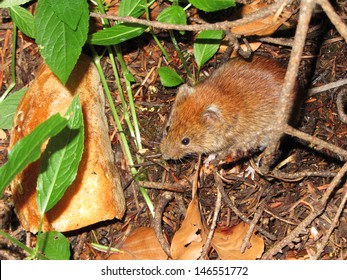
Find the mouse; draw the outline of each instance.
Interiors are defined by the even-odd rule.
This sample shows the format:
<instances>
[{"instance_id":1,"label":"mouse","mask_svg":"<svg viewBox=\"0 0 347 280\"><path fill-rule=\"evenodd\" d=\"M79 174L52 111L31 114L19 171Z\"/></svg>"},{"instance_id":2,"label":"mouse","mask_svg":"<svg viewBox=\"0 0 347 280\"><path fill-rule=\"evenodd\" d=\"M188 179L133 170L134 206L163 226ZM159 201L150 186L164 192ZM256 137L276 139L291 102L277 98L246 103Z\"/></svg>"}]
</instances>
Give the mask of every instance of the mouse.
<instances>
[{"instance_id":1,"label":"mouse","mask_svg":"<svg viewBox=\"0 0 347 280\"><path fill-rule=\"evenodd\" d=\"M179 87L165 128L160 146L163 159L171 159L176 160L184 158L188 155L213 153L221 157L233 155L237 152L247 152L258 149L264 149L276 134L272 132L278 122L275 117L278 108L281 91L286 71L286 67L272 58L255 55L249 62L242 58L231 59L215 70L209 77L193 86L185 84ZM288 105L292 106L296 95L293 93Z\"/></svg>"}]
</instances>

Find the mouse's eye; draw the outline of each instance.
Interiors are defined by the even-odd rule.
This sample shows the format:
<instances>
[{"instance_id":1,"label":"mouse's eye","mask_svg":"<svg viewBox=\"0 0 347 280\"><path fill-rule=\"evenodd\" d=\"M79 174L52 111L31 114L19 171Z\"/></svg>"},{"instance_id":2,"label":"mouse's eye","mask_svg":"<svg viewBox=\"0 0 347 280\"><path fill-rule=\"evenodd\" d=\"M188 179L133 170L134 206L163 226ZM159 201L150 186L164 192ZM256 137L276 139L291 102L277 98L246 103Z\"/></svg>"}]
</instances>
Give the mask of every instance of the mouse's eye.
<instances>
[{"instance_id":1,"label":"mouse's eye","mask_svg":"<svg viewBox=\"0 0 347 280\"><path fill-rule=\"evenodd\" d=\"M187 145L190 143L190 139L186 137L187 138L184 138L181 142L182 144L186 146Z\"/></svg>"}]
</instances>

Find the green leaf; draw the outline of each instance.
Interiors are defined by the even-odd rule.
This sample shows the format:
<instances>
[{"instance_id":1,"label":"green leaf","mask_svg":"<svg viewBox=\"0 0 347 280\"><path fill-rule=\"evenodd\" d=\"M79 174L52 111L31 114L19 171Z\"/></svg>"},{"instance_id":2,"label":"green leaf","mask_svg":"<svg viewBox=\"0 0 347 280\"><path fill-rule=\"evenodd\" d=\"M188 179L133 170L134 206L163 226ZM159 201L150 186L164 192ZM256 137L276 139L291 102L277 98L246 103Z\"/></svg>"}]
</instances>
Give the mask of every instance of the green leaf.
<instances>
[{"instance_id":1,"label":"green leaf","mask_svg":"<svg viewBox=\"0 0 347 280\"><path fill-rule=\"evenodd\" d=\"M187 23L186 14L183 8L179 6L171 6L165 9L158 15L157 20L160 22L174 24L183 24L185 25Z\"/></svg>"},{"instance_id":2,"label":"green leaf","mask_svg":"<svg viewBox=\"0 0 347 280\"><path fill-rule=\"evenodd\" d=\"M165 66L163 67L158 68L158 71L162 85L168 87L173 87L177 86L183 82L182 78L173 70L170 68Z\"/></svg>"},{"instance_id":3,"label":"green leaf","mask_svg":"<svg viewBox=\"0 0 347 280\"><path fill-rule=\"evenodd\" d=\"M9 151L8 155L8 159L7 163L3 165L0 169L0 195L7 185L13 180L16 175L20 172L30 163L40 158L41 152L41 147L44 141L53 136L57 134L66 126L68 121L57 113L49 118L44 122L40 124L29 134L23 138L19 140L13 148Z\"/></svg>"},{"instance_id":4,"label":"green leaf","mask_svg":"<svg viewBox=\"0 0 347 280\"><path fill-rule=\"evenodd\" d=\"M39 250L46 255L49 259L54 260L69 260L71 255L70 250L70 245L68 240L62 233L55 231L51 231L49 232L41 233L38 237L37 241Z\"/></svg>"},{"instance_id":5,"label":"green leaf","mask_svg":"<svg viewBox=\"0 0 347 280\"><path fill-rule=\"evenodd\" d=\"M21 5L29 2L32 0L2 0L4 1L0 1L0 8L5 8Z\"/></svg>"},{"instance_id":6,"label":"green leaf","mask_svg":"<svg viewBox=\"0 0 347 280\"><path fill-rule=\"evenodd\" d=\"M76 30L79 22L81 18L83 10L85 7L86 0L73 0L75 1L67 0L48 0L47 4L48 4L52 7L53 11L58 18L63 22L69 26L72 30Z\"/></svg>"},{"instance_id":7,"label":"green leaf","mask_svg":"<svg viewBox=\"0 0 347 280\"><path fill-rule=\"evenodd\" d=\"M58 134L51 138L44 152L37 184L37 203L40 213L43 214L50 210L61 198L64 194L66 190L74 180L76 176L80 160L81 160L84 146L84 130L82 109L77 95L76 95L67 111L66 115L69 119L67 126Z\"/></svg>"},{"instance_id":8,"label":"green leaf","mask_svg":"<svg viewBox=\"0 0 347 280\"><path fill-rule=\"evenodd\" d=\"M118 16L131 16L137 18L141 16L145 11L145 8L146 0L122 0L120 3L118 12Z\"/></svg>"},{"instance_id":9,"label":"green leaf","mask_svg":"<svg viewBox=\"0 0 347 280\"><path fill-rule=\"evenodd\" d=\"M19 104L23 96L27 89L28 88L22 88L22 89L15 92L9 96L2 102L0 104L0 128L3 129L11 129L12 127L14 115Z\"/></svg>"},{"instance_id":10,"label":"green leaf","mask_svg":"<svg viewBox=\"0 0 347 280\"><path fill-rule=\"evenodd\" d=\"M126 23L128 24L119 24L92 34L89 41L91 44L100 45L111 45L118 44L125 41L139 36L145 31L146 27L142 26L143 25L132 24Z\"/></svg>"},{"instance_id":11,"label":"green leaf","mask_svg":"<svg viewBox=\"0 0 347 280\"><path fill-rule=\"evenodd\" d=\"M79 57L83 46L87 38L89 19L89 14L87 2L81 7L82 14L76 30L71 29L68 25L59 19L54 12L52 8L48 3L49 0L39 0L35 17L35 28L36 42L39 46L41 54L50 68L64 84L65 84Z\"/></svg>"},{"instance_id":12,"label":"green leaf","mask_svg":"<svg viewBox=\"0 0 347 280\"><path fill-rule=\"evenodd\" d=\"M189 2L197 8L206 12L212 12L236 6L235 5L235 0L215 0L211 1L201 0L189 0Z\"/></svg>"},{"instance_id":13,"label":"green leaf","mask_svg":"<svg viewBox=\"0 0 347 280\"><path fill-rule=\"evenodd\" d=\"M29 11L22 7L18 6L14 6L10 8L10 15L15 24L16 24L23 33L29 37L34 38L35 38L34 27L34 17Z\"/></svg>"},{"instance_id":14,"label":"green leaf","mask_svg":"<svg viewBox=\"0 0 347 280\"><path fill-rule=\"evenodd\" d=\"M216 53L220 45L220 43L224 35L224 31L220 30L204 30L206 31L201 31L197 37L194 44L194 55L199 69L205 63Z\"/></svg>"}]
</instances>

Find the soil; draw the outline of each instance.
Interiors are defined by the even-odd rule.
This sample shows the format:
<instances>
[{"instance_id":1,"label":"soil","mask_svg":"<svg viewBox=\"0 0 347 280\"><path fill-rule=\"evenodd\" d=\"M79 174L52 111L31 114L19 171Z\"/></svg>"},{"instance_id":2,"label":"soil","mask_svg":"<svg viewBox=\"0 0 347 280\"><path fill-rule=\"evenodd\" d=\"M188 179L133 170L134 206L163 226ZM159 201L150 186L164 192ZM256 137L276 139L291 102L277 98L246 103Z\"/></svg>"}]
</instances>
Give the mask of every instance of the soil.
<instances>
[{"instance_id":1,"label":"soil","mask_svg":"<svg viewBox=\"0 0 347 280\"><path fill-rule=\"evenodd\" d=\"M150 36L143 36L122 45L125 60L136 81L132 85L144 149L140 155L145 161L137 166L144 176L149 195L155 205L165 190L154 188L155 183L180 183L185 179L192 180L197 159L193 158L178 162L165 162L160 157L159 145L165 123L175 96L175 89L166 88L161 85L156 69L160 65L166 65L160 50ZM293 179L266 177L256 172L254 177L242 178L245 170L258 155L213 167L222 172L229 181L224 183L225 190L245 217L252 218L265 198L268 202L258 222L259 226L276 235L276 242L264 237L266 250L274 246L277 241L282 240L308 216L322 197L332 178L325 173L321 176L303 176ZM319 13L312 21L301 62L299 76L303 89L301 93L304 97L298 128L305 132L343 149L347 149L347 125L340 120L336 106L336 97L341 88L334 88L315 94L309 94L309 89L347 78L347 44L328 20ZM136 185L132 184L132 177L124 159L113 122L107 106L110 129L110 135L121 175L127 202L127 210L123 219L108 221L65 234L71 241L72 259L100 259L106 256L91 247L92 242L116 247L124 241L124 236L130 231L140 226L151 227L150 213ZM328 171L335 174L343 165L343 160L327 150L317 151L305 142L291 138L285 140L277 165L281 164L280 172L291 175L309 171ZM341 185L332 195L327 206L322 214L312 222L305 233L297 237L279 253L274 256L275 259L309 259L314 254L318 244L327 233L335 216L344 192ZM37 46L34 41L19 32L16 53L16 83L14 91L30 84L42 60ZM1 229L7 232L17 239L28 244L35 244L36 236L25 232L17 220L10 191L7 187L0 202ZM1 10L3 25L0 29L1 60L0 83L1 95L11 84L11 40L13 31L10 19L5 10ZM320 259L347 259L347 212L345 207ZM206 169L200 176L199 196L202 216L209 222L214 210L217 190L212 170ZM168 203L164 215L169 222L163 222L163 229L168 240L170 240L182 221L182 212L176 198ZM188 81L187 75L165 31L156 31L159 38L170 55L169 65ZM289 59L291 48L274 44L263 43L257 52L287 63ZM193 37L188 34L182 35L176 33L181 49L187 58L190 69L194 74L197 70L193 55ZM22 259L26 257L25 253L8 241L0 238L0 259ZM217 225L221 227L229 227L241 222L223 201ZM116 105L119 101L115 86L110 61L104 57L102 62ZM0 165L6 162L9 139L9 131L2 129L0 141ZM223 54L220 52L202 68L202 75L211 71L221 62ZM186 207L191 199L191 188L185 186L185 191L175 194L182 198ZM346 23L347 9L342 2L336 5L336 10ZM280 31L277 36L287 36L287 40L292 39L293 32ZM215 252L210 252L209 259L218 258ZM248 38L254 41L258 38Z\"/></svg>"}]
</instances>

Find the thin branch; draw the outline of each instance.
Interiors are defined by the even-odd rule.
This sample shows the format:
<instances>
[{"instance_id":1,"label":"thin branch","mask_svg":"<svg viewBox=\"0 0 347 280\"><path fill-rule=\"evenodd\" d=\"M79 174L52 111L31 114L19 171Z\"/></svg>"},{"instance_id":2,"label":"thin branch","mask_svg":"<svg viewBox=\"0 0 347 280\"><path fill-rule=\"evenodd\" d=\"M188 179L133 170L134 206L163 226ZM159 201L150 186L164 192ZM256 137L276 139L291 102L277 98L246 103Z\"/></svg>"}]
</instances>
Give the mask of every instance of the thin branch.
<instances>
[{"instance_id":1,"label":"thin branch","mask_svg":"<svg viewBox=\"0 0 347 280\"><path fill-rule=\"evenodd\" d=\"M216 204L215 206L214 213L210 229L209 233L207 237L207 240L204 246L203 247L201 255L199 259L202 260L204 260L210 247L210 246L217 223L218 218L219 214L221 208L222 196L218 188L217 189L217 195Z\"/></svg>"},{"instance_id":2,"label":"thin branch","mask_svg":"<svg viewBox=\"0 0 347 280\"><path fill-rule=\"evenodd\" d=\"M310 96L310 97L318 93L323 92L329 90L333 88L339 87L347 84L347 79L343 79L333 82L327 84L322 86L312 88L309 90L308 91L308 96Z\"/></svg>"},{"instance_id":3,"label":"thin branch","mask_svg":"<svg viewBox=\"0 0 347 280\"><path fill-rule=\"evenodd\" d=\"M250 241L251 238L257 223L260 219L261 218L265 208L268 204L271 197L271 187L270 189L268 185L267 187L265 187L266 196L260 204L256 211L252 220L250 224L249 223L249 228L243 240L240 250L241 253L244 253L246 249L247 249L251 246Z\"/></svg>"},{"instance_id":4,"label":"thin branch","mask_svg":"<svg viewBox=\"0 0 347 280\"><path fill-rule=\"evenodd\" d=\"M175 192L183 192L190 191L192 187L189 181L184 179L174 183L166 183L146 181L142 181L141 184L142 187L150 189L154 189L165 190Z\"/></svg>"},{"instance_id":5,"label":"thin branch","mask_svg":"<svg viewBox=\"0 0 347 280\"><path fill-rule=\"evenodd\" d=\"M206 30L227 30L233 27L240 26L258 19L266 17L269 15L276 13L277 10L283 6L290 4L294 0L278 0L278 1L264 8L253 13L247 15L240 19L233 21L227 21L210 24L183 25L177 24L171 24L163 23L156 21L148 21L143 19L139 19L132 17L123 17L107 15L96 13L91 12L90 15L92 17L101 18L105 18L111 20L121 21L127 23L138 24L160 29L173 30L197 31Z\"/></svg>"},{"instance_id":6,"label":"thin branch","mask_svg":"<svg viewBox=\"0 0 347 280\"><path fill-rule=\"evenodd\" d=\"M326 142L318 138L305 133L298 130L288 125L285 125L284 132L289 135L294 136L309 142L312 144L316 145L319 149L326 149L331 151L337 155L341 158L346 160L347 158L347 150L345 150L334 145Z\"/></svg>"},{"instance_id":7,"label":"thin branch","mask_svg":"<svg viewBox=\"0 0 347 280\"><path fill-rule=\"evenodd\" d=\"M293 45L293 39L281 38L263 37L258 39L259 41L267 43L274 44L282 46L292 47Z\"/></svg>"},{"instance_id":8,"label":"thin branch","mask_svg":"<svg viewBox=\"0 0 347 280\"><path fill-rule=\"evenodd\" d=\"M332 177L336 176L337 172L327 171L313 171L305 170L307 171L296 172L292 174L283 172L277 170L273 170L269 176L279 179L282 181L293 182L299 181L306 177L323 177L327 178L328 177Z\"/></svg>"},{"instance_id":9,"label":"thin branch","mask_svg":"<svg viewBox=\"0 0 347 280\"><path fill-rule=\"evenodd\" d=\"M174 198L174 194L170 192L164 192L160 197L155 209L155 214L153 218L151 223L154 230L157 238L165 253L170 257L171 255L170 246L166 238L163 236L161 223L162 221L162 215L167 204Z\"/></svg>"},{"instance_id":10,"label":"thin branch","mask_svg":"<svg viewBox=\"0 0 347 280\"><path fill-rule=\"evenodd\" d=\"M340 90L337 95L336 103L339 117L342 122L347 123L347 115L345 112L346 105L347 101L347 88L343 88L345 89Z\"/></svg>"}]
</instances>

